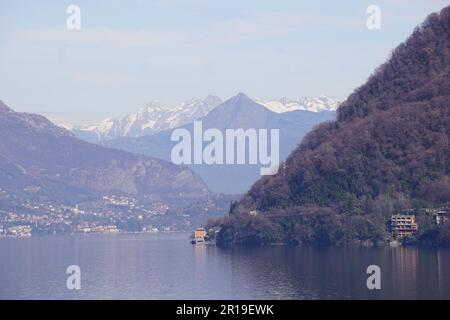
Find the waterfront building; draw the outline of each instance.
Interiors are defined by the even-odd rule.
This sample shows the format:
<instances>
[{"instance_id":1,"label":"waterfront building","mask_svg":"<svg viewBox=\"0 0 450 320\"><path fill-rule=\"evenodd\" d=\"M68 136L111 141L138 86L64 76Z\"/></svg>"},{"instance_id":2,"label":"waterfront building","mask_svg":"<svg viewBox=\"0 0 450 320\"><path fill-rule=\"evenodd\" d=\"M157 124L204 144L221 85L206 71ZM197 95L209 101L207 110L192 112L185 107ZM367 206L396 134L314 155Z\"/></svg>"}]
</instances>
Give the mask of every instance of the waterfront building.
<instances>
[{"instance_id":1,"label":"waterfront building","mask_svg":"<svg viewBox=\"0 0 450 320\"><path fill-rule=\"evenodd\" d=\"M437 225L440 225L448 221L450 214L450 210L448 209L440 209L442 210L438 210L433 214L435 218L435 220Z\"/></svg>"},{"instance_id":2,"label":"waterfront building","mask_svg":"<svg viewBox=\"0 0 450 320\"><path fill-rule=\"evenodd\" d=\"M195 243L200 243L205 242L206 232L207 231L203 228L197 228L194 232L194 239L193 239Z\"/></svg>"},{"instance_id":3,"label":"waterfront building","mask_svg":"<svg viewBox=\"0 0 450 320\"><path fill-rule=\"evenodd\" d=\"M418 225L415 219L415 215L407 215L399 214L397 215L392 215L390 222L390 230L394 239L400 239L404 237L416 234L418 230Z\"/></svg>"}]
</instances>

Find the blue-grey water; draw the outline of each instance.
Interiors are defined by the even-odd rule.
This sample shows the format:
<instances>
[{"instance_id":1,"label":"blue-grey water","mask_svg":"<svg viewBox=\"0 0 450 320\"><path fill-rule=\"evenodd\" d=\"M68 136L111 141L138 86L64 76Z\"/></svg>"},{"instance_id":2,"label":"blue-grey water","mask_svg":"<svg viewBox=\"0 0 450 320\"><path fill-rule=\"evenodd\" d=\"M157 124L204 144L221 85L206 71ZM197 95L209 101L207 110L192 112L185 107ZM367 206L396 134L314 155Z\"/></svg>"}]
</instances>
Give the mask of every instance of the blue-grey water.
<instances>
[{"instance_id":1,"label":"blue-grey water","mask_svg":"<svg viewBox=\"0 0 450 320\"><path fill-rule=\"evenodd\" d=\"M403 247L391 248L310 248L290 247L242 248L224 249L206 245L191 245L188 241L188 234L121 234L117 235L79 235L45 236L26 238L0 238L0 299L7 299L384 299L450 299L450 251ZM81 269L81 290L69 290L66 286L66 268L70 265L78 265ZM378 265L381 269L381 290L368 290L366 284L368 265Z\"/></svg>"}]
</instances>

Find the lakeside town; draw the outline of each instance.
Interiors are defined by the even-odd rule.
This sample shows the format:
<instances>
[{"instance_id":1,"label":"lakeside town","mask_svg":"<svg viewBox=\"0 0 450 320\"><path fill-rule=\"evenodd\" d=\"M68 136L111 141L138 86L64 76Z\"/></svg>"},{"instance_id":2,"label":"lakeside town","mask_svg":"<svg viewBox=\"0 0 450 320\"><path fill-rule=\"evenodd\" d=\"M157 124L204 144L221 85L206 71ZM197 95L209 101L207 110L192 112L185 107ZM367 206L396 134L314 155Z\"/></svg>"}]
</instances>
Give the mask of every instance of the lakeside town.
<instances>
[{"instance_id":1,"label":"lakeside town","mask_svg":"<svg viewBox=\"0 0 450 320\"><path fill-rule=\"evenodd\" d=\"M102 198L108 205L119 206L122 210L101 211L81 208L77 205L72 207L63 205L57 206L51 204L31 207L37 213L15 213L11 211L0 210L0 237L27 237L40 234L59 234L63 233L76 234L88 234L92 233L103 234L112 234L134 232L152 233L165 232L190 231L195 229L194 238L196 243L203 242L208 232L191 222L188 214L171 214L168 206L161 203L155 203L150 207L145 208L139 205L132 199L124 197L106 197ZM386 225L387 242L394 243L418 234L421 226L416 216L417 212L421 219L436 226L440 226L450 219L450 206L440 208L427 208L418 210L407 210L397 214L391 215ZM179 222L184 218L183 224Z\"/></svg>"},{"instance_id":2,"label":"lakeside town","mask_svg":"<svg viewBox=\"0 0 450 320\"><path fill-rule=\"evenodd\" d=\"M122 196L104 196L101 202L93 202L70 205L59 205L44 202L39 204L31 203L21 204L27 210L0 209L0 237L28 237L34 235L50 234L95 233L106 233L110 234L132 232L154 233L159 232L181 232L190 231L196 227L205 223L208 217L220 215L227 209L231 198L227 197L214 197L205 199L187 207L171 207L164 202L156 201L141 201L134 198Z\"/></svg>"},{"instance_id":3,"label":"lakeside town","mask_svg":"<svg viewBox=\"0 0 450 320\"><path fill-rule=\"evenodd\" d=\"M157 232L161 230L170 231L170 226L160 228L154 227L147 222L159 216L163 216L169 211L169 207L165 204L156 202L150 206L138 204L135 199L124 197L104 196L102 204L84 206L74 205L76 206L58 205L48 203L44 203L39 205L33 204L26 204L23 206L29 210L25 213L19 213L12 210L0 210L0 236L17 236L21 237L39 234L76 233L117 233L123 231L138 231Z\"/></svg>"}]
</instances>

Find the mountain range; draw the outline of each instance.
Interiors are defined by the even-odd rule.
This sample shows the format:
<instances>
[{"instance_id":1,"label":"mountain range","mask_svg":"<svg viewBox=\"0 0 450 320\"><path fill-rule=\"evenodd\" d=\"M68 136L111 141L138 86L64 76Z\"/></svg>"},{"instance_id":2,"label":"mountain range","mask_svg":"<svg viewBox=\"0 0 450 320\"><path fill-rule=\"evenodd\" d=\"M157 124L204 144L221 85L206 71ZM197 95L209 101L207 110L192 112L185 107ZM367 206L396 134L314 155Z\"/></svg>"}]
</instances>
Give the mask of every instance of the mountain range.
<instances>
[{"instance_id":1,"label":"mountain range","mask_svg":"<svg viewBox=\"0 0 450 320\"><path fill-rule=\"evenodd\" d=\"M324 95L317 97L305 97L298 99L291 99L285 98L268 100L258 99L254 100L258 103L264 106L270 110L277 113L281 113L299 110L313 112L332 111L332 112L336 111L341 101Z\"/></svg>"},{"instance_id":2,"label":"mountain range","mask_svg":"<svg viewBox=\"0 0 450 320\"><path fill-rule=\"evenodd\" d=\"M126 152L107 148L80 140L67 130L56 126L41 115L15 112L0 101L0 174L0 208L19 208L37 203L77 203L81 201L94 201L106 195L124 195L137 198L157 199L167 201L181 201L185 198L197 198L208 193L207 187L199 176L188 169L159 159L136 155Z\"/></svg>"},{"instance_id":3,"label":"mountain range","mask_svg":"<svg viewBox=\"0 0 450 320\"><path fill-rule=\"evenodd\" d=\"M358 241L375 243L386 239L386 225L391 215L407 210L416 212L420 230L417 238L430 237L450 245L450 222L441 227L435 227L432 215L421 214L420 208L433 208L450 203L450 6L440 12L432 14L407 40L396 48L387 62L379 67L365 84L355 90L339 107L336 121L328 122L320 125L306 136L301 143L289 156L276 175L262 178L231 208L230 214L217 223L219 227L218 244L270 244L275 243L335 245Z\"/></svg>"},{"instance_id":4,"label":"mountain range","mask_svg":"<svg viewBox=\"0 0 450 320\"><path fill-rule=\"evenodd\" d=\"M162 131L179 127L205 116L216 107L222 103L222 99L214 95L210 95L203 99L194 98L177 105L164 105L157 101L152 101L135 113L127 115L121 119L109 118L103 120L97 123L91 124L74 125L63 120L51 119L55 124L73 132L78 137L89 142L100 142L122 137L140 137L155 134ZM296 99L289 99L285 98L268 100L259 99L255 101L276 113L281 113L299 110L314 112L330 111L335 112L340 102L339 100L324 96L311 98L307 97Z\"/></svg>"},{"instance_id":5,"label":"mountain range","mask_svg":"<svg viewBox=\"0 0 450 320\"><path fill-rule=\"evenodd\" d=\"M265 106L252 100L242 92L215 107L206 115L198 119L202 122L203 130L211 128L217 129L224 133L226 129L268 129L279 129L280 158L284 159L297 145L304 135L316 125L335 118L335 104L331 104L331 100L323 100L321 104L317 103L317 107L314 112L303 110L298 103L295 108L285 100L277 103L290 107L291 111L276 112ZM247 191L260 176L260 166L247 164L236 165L216 164L193 164L187 166L199 174L211 190L218 193L237 194ZM171 140L172 130L165 130L156 134L139 137L125 137L100 142L105 146L124 150L137 154L142 154L170 161L172 148L178 143ZM194 124L192 122L180 127L189 131L193 137ZM330 102L329 106L325 108L325 102ZM275 105L274 100L268 104ZM327 109L320 112L323 108Z\"/></svg>"},{"instance_id":6,"label":"mountain range","mask_svg":"<svg viewBox=\"0 0 450 320\"><path fill-rule=\"evenodd\" d=\"M136 137L154 134L166 129L169 129L181 126L205 115L222 102L220 98L215 96L210 95L204 99L194 98L190 100L174 106L166 106L157 101L152 101L135 113L130 114L121 119L108 118L94 124L78 125L69 124L63 121L54 120L54 123L73 132L77 137L90 142L98 142L123 137Z\"/></svg>"}]
</instances>

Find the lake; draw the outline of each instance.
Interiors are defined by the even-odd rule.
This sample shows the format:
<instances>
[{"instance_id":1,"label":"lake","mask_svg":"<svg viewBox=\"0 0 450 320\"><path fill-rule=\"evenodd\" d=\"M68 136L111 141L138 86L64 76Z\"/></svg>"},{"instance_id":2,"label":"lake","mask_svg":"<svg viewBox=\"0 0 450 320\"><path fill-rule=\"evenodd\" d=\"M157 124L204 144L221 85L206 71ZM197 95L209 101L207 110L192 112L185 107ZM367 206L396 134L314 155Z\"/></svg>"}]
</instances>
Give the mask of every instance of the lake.
<instances>
[{"instance_id":1,"label":"lake","mask_svg":"<svg viewBox=\"0 0 450 320\"><path fill-rule=\"evenodd\" d=\"M189 234L163 234L71 235L39 236L26 238L0 238L0 299L7 299L450 299L450 250L438 250L407 247L355 248L308 248L279 246L260 248L241 248L223 249L207 245L190 245ZM66 270L69 265L78 265L81 269L81 290L69 290L66 286ZM366 281L369 276L366 272L369 265L378 265L381 269L381 290L367 290Z\"/></svg>"}]
</instances>

